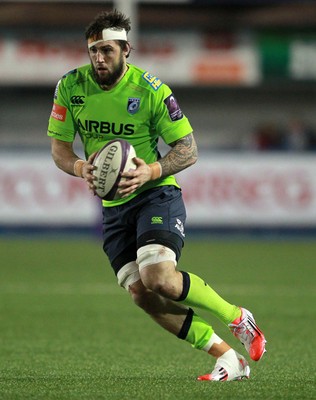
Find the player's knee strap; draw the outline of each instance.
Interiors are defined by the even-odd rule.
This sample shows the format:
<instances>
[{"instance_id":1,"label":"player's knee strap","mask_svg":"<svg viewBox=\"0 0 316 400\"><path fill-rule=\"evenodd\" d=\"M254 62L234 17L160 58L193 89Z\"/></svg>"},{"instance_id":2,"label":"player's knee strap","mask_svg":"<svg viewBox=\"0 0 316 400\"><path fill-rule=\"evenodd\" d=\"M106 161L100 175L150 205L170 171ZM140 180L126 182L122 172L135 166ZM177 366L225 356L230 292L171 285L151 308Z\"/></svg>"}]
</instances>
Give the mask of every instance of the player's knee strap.
<instances>
[{"instance_id":1,"label":"player's knee strap","mask_svg":"<svg viewBox=\"0 0 316 400\"><path fill-rule=\"evenodd\" d=\"M127 290L129 290L129 286L141 279L140 278L139 269L137 263L133 261L126 264L119 270L117 274L118 284Z\"/></svg>"},{"instance_id":2,"label":"player's knee strap","mask_svg":"<svg viewBox=\"0 0 316 400\"><path fill-rule=\"evenodd\" d=\"M177 266L176 256L175 252L169 248L160 244L150 244L152 245L147 245L139 248L137 252L137 263L139 266L139 270L153 264L157 264L161 262L168 261L172 261Z\"/></svg>"}]
</instances>

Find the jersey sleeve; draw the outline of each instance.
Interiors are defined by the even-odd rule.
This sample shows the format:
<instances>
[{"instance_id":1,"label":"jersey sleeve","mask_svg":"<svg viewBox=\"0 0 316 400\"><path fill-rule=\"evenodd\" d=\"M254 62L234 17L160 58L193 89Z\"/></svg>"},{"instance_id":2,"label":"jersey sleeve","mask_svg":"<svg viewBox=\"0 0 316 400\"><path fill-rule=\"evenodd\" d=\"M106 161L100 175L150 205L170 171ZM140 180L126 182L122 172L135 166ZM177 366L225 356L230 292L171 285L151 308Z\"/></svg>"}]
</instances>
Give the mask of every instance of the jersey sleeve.
<instances>
[{"instance_id":1,"label":"jersey sleeve","mask_svg":"<svg viewBox=\"0 0 316 400\"><path fill-rule=\"evenodd\" d=\"M155 108L154 123L158 132L166 144L169 144L193 132L192 127L187 117L183 114L175 96L167 85L163 84L156 93L155 100ZM158 92L162 89L160 93Z\"/></svg>"},{"instance_id":2,"label":"jersey sleeve","mask_svg":"<svg viewBox=\"0 0 316 400\"><path fill-rule=\"evenodd\" d=\"M63 141L70 142L74 141L77 130L77 128L72 116L69 105L69 97L70 97L67 93L66 82L66 78L60 80L57 84L54 95L54 101L51 113L49 118L48 129L47 135L49 136Z\"/></svg>"}]
</instances>

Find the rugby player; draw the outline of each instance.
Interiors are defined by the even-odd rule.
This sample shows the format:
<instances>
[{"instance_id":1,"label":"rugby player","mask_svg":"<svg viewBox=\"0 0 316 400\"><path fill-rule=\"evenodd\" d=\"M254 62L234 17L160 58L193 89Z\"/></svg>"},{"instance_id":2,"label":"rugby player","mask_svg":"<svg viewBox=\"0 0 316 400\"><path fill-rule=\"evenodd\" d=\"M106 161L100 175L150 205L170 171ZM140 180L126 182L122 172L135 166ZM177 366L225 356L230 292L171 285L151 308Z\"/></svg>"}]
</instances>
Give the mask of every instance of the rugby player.
<instances>
[{"instance_id":1,"label":"rugby player","mask_svg":"<svg viewBox=\"0 0 316 400\"><path fill-rule=\"evenodd\" d=\"M215 333L209 322L199 316L194 309L199 308L220 319L244 345L252 360L258 361L265 351L265 338L249 311L226 301L195 273L183 271L177 268L184 242L186 213L181 191L174 175L197 162L197 147L191 126L171 89L153 74L127 62L132 48L127 36L131 28L130 19L117 10L100 13L88 26L85 33L90 63L71 71L61 78L55 90L53 107L49 122L48 133L51 139L52 156L57 166L65 172L85 180L89 189L95 194L93 171L93 160L97 151L109 141L117 138L127 140L136 150L136 170L122 174L127 179L120 183L120 199L111 201L103 200L103 247L120 285L129 293L134 303L145 311L157 324L179 338L215 357L213 370L197 378L200 380L223 381L238 380L249 377L250 369L247 360L233 349ZM80 135L86 159L82 159L75 154L73 147L76 134ZM169 151L162 158L157 148L159 137L170 147Z\"/></svg>"}]
</instances>

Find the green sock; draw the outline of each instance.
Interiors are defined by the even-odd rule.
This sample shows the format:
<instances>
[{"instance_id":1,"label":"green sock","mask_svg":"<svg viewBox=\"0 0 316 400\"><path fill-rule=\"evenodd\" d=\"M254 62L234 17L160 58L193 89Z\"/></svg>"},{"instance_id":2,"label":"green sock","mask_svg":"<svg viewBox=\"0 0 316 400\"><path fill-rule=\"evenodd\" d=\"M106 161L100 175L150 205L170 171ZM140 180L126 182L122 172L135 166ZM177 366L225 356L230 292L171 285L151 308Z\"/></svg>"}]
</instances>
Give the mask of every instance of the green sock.
<instances>
[{"instance_id":1,"label":"green sock","mask_svg":"<svg viewBox=\"0 0 316 400\"><path fill-rule=\"evenodd\" d=\"M179 333L178 337L190 343L194 348L199 349L203 349L208 343L211 337L214 332L213 328L204 320L200 317L190 308L186 319L180 333Z\"/></svg>"},{"instance_id":2,"label":"green sock","mask_svg":"<svg viewBox=\"0 0 316 400\"><path fill-rule=\"evenodd\" d=\"M209 311L218 318L226 325L230 323L240 316L241 314L240 308L229 303L221 297L205 282L199 277L191 273L182 272L184 281L184 292L179 300L184 304L191 307L197 307Z\"/></svg>"}]
</instances>

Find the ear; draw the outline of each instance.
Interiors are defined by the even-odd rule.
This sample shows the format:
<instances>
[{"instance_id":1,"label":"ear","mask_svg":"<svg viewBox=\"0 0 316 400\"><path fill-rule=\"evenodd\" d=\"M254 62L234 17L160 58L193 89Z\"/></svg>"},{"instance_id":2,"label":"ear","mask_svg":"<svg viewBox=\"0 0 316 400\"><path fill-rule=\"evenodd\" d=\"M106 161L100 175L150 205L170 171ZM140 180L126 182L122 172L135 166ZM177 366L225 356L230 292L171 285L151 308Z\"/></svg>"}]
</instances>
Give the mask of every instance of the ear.
<instances>
[{"instance_id":1,"label":"ear","mask_svg":"<svg viewBox=\"0 0 316 400\"><path fill-rule=\"evenodd\" d=\"M131 50L131 46L129 42L126 42L126 46L124 52L125 57L128 58L130 54Z\"/></svg>"}]
</instances>

